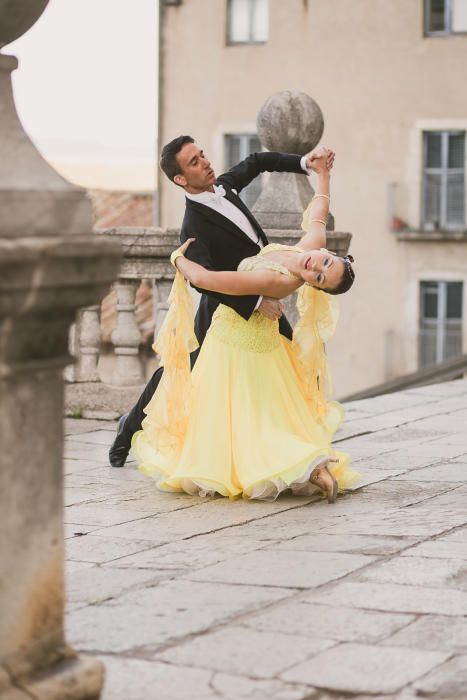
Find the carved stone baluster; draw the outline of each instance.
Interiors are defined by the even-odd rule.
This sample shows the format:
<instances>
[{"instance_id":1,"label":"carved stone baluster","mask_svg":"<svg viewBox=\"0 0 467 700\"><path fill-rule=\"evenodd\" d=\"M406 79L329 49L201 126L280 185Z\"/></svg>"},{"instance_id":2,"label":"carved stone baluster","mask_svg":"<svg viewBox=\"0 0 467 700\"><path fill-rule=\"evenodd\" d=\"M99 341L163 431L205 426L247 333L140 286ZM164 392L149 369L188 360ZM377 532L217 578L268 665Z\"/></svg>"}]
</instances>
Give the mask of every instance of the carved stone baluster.
<instances>
[{"instance_id":1,"label":"carved stone baluster","mask_svg":"<svg viewBox=\"0 0 467 700\"><path fill-rule=\"evenodd\" d=\"M78 349L78 362L76 370L76 381L83 382L90 382L99 381L99 377L97 369L98 365L101 336L100 319L100 305L94 305L80 310L78 316L78 332L77 337Z\"/></svg>"},{"instance_id":2,"label":"carved stone baluster","mask_svg":"<svg viewBox=\"0 0 467 700\"><path fill-rule=\"evenodd\" d=\"M112 376L112 384L123 386L137 385L144 383L144 375L142 363L138 353L142 337L136 322L135 313L136 307L135 303L136 293L140 283L137 279L124 279L120 278L115 285L117 297L117 324L111 336L112 341L115 347L116 363L115 371Z\"/></svg>"}]
</instances>

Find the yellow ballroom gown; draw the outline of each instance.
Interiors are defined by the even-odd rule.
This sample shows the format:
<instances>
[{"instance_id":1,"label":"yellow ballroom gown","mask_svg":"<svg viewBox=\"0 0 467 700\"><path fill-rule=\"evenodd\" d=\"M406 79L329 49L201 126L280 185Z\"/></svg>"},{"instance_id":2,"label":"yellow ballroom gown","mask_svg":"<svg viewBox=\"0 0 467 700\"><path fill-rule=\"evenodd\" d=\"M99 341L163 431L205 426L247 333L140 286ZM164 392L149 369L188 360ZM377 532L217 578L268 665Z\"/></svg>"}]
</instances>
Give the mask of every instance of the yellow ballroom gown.
<instances>
[{"instance_id":1,"label":"yellow ballroom gown","mask_svg":"<svg viewBox=\"0 0 467 700\"><path fill-rule=\"evenodd\" d=\"M140 431L133 436L132 446L141 470L155 479L160 490L203 495L215 495L272 500L287 489L300 494L313 493L318 489L308 482L312 469L328 457L336 458L339 462L329 466L341 490L351 486L358 478L358 474L350 469L348 455L331 448L331 440L343 417L343 411L338 403L326 401L325 392L330 379L323 345L334 332L337 315L335 297L305 285L299 290L297 306L300 316L291 341L280 335L277 321L271 321L255 311L247 322L231 308L221 305L217 308L192 373L189 364L189 353L197 347L193 329L193 309L188 287L178 270L171 295L169 311L154 348L161 356L164 372L157 391L145 410L147 416ZM292 250L288 245L268 244L257 256L243 260L238 270L273 269L289 276L289 271L281 264L267 259L267 253L280 249Z\"/></svg>"}]
</instances>

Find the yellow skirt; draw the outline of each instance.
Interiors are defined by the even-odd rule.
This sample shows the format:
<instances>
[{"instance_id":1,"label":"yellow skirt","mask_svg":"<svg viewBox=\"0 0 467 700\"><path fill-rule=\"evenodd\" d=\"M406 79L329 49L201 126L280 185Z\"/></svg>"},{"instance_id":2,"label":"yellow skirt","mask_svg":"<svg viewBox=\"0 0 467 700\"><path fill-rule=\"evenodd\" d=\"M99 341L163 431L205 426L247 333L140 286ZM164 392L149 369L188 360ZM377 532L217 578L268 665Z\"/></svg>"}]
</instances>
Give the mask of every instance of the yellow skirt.
<instances>
[{"instance_id":1,"label":"yellow skirt","mask_svg":"<svg viewBox=\"0 0 467 700\"><path fill-rule=\"evenodd\" d=\"M135 434L132 445L142 472L155 478L158 487L165 491L184 491L191 494L210 495L217 493L230 498L242 495L247 498L274 499L286 488L301 494L313 493L317 489L308 482L311 471L326 458L333 457L339 462L329 467L343 490L358 480L358 474L348 468L349 455L332 449L331 440L343 417L343 409L335 402L327 402L325 411L318 412L306 395L306 390L293 350L293 344L280 335L277 322L271 321L255 311L248 322L230 308L220 305L216 311L191 376L191 385L187 391L189 403L188 421L178 441L170 446L156 448L149 427Z\"/></svg>"}]
</instances>

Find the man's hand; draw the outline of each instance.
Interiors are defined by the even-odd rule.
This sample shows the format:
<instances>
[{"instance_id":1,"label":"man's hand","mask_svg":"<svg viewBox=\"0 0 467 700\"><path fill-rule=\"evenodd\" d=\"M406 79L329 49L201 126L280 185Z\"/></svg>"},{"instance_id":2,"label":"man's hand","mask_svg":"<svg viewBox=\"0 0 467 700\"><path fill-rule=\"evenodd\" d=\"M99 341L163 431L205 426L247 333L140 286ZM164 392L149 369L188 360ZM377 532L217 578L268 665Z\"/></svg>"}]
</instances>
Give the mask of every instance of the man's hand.
<instances>
[{"instance_id":1,"label":"man's hand","mask_svg":"<svg viewBox=\"0 0 467 700\"><path fill-rule=\"evenodd\" d=\"M319 146L306 155L306 167L315 171L315 172L324 165L327 170L332 169L335 157L335 153L332 149L328 149L323 146Z\"/></svg>"},{"instance_id":2,"label":"man's hand","mask_svg":"<svg viewBox=\"0 0 467 700\"><path fill-rule=\"evenodd\" d=\"M275 299L264 296L257 310L260 313L267 318L271 320L275 320L279 319L282 315L284 310L284 306L280 300Z\"/></svg>"}]
</instances>

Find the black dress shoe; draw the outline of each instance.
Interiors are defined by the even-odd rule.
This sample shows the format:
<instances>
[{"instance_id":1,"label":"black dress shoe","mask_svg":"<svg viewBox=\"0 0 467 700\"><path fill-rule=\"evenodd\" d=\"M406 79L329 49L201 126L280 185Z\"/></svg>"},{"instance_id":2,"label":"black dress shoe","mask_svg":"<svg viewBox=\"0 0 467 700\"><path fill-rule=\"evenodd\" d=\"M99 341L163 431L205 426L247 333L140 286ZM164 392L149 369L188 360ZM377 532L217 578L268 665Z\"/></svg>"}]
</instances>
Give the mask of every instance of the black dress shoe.
<instances>
[{"instance_id":1,"label":"black dress shoe","mask_svg":"<svg viewBox=\"0 0 467 700\"><path fill-rule=\"evenodd\" d=\"M131 437L125 429L125 424L129 414L125 414L120 419L118 423L117 434L115 439L109 450L109 457L110 465L113 467L119 468L124 466L131 447Z\"/></svg>"}]
</instances>

